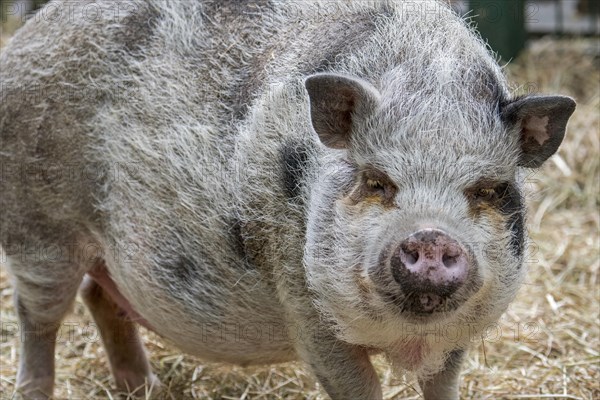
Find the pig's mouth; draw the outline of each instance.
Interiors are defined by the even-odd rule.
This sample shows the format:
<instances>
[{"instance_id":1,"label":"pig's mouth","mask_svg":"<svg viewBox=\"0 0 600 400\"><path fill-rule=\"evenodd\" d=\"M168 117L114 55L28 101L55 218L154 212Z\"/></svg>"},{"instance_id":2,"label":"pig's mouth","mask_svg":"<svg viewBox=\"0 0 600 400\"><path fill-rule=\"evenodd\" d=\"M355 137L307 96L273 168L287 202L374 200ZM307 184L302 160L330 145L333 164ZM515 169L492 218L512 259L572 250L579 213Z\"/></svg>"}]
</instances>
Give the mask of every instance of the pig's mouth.
<instances>
[{"instance_id":1,"label":"pig's mouth","mask_svg":"<svg viewBox=\"0 0 600 400\"><path fill-rule=\"evenodd\" d=\"M393 304L404 317L419 319L419 320L426 319L438 318L453 312L463 304L465 300L460 300L455 296L448 297L433 292L411 293L405 295L387 292L382 293L387 303Z\"/></svg>"},{"instance_id":2,"label":"pig's mouth","mask_svg":"<svg viewBox=\"0 0 600 400\"><path fill-rule=\"evenodd\" d=\"M377 291L387 304L392 306L401 314L403 318L417 322L422 322L442 319L452 314L476 294L483 285L482 280L475 271L468 277L467 281L458 288L454 287L451 283L445 286L433 286L428 291L428 285L423 285L420 290L416 291L409 288L395 288L391 290L391 282L381 285Z\"/></svg>"},{"instance_id":3,"label":"pig's mouth","mask_svg":"<svg viewBox=\"0 0 600 400\"><path fill-rule=\"evenodd\" d=\"M424 294L417 295L415 303L419 305L424 312L433 312L434 310L442 305L443 299L442 297L436 294L432 293L422 293Z\"/></svg>"}]
</instances>

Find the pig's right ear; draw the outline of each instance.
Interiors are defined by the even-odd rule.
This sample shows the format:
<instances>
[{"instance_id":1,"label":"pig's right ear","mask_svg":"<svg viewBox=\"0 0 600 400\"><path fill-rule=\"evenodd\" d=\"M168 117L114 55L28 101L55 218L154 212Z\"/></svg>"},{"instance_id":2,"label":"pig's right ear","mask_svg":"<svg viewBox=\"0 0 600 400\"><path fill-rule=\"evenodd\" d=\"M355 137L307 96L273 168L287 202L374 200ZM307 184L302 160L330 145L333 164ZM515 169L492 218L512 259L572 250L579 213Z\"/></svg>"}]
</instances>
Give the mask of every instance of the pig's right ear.
<instances>
[{"instance_id":1,"label":"pig's right ear","mask_svg":"<svg viewBox=\"0 0 600 400\"><path fill-rule=\"evenodd\" d=\"M349 146L350 138L357 121L367 117L377 106L380 96L378 90L366 81L357 78L334 74L323 73L310 76L304 82L310 98L310 110L312 125L323 144L331 148L344 149Z\"/></svg>"},{"instance_id":2,"label":"pig's right ear","mask_svg":"<svg viewBox=\"0 0 600 400\"><path fill-rule=\"evenodd\" d=\"M530 168L538 168L545 161L556 152L564 137L567 123L576 106L575 101L569 97L563 96L525 96L508 104L502 112L503 119L508 126L517 128L520 136L521 152L519 166Z\"/></svg>"}]
</instances>

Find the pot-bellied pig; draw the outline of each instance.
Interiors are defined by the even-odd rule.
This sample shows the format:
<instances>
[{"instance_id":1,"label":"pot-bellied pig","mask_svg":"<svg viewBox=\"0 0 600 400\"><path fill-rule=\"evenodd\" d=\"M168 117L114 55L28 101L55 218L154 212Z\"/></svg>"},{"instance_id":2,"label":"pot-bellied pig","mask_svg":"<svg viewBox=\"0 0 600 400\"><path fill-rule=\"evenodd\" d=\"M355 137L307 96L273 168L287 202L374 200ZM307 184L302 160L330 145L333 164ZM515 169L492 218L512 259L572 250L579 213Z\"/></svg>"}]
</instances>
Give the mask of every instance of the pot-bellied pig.
<instances>
[{"instance_id":1,"label":"pot-bellied pig","mask_svg":"<svg viewBox=\"0 0 600 400\"><path fill-rule=\"evenodd\" d=\"M135 329L138 322L190 353L210 360L245 365L303 359L332 399L381 399L382 391L369 355L383 353L396 369L415 371L426 399L457 399L460 364L470 343L499 318L514 297L525 273L524 260L527 245L521 175L524 168L537 168L558 149L575 102L563 96L511 96L503 74L485 44L445 3L430 1L172 1L53 1L21 27L0 56L1 102L0 238L14 282L16 311L27 340L21 340L17 390L35 399L50 396L53 388L54 340L59 325L79 290L100 330L117 387L133 389L146 382L158 385Z\"/></svg>"}]
</instances>

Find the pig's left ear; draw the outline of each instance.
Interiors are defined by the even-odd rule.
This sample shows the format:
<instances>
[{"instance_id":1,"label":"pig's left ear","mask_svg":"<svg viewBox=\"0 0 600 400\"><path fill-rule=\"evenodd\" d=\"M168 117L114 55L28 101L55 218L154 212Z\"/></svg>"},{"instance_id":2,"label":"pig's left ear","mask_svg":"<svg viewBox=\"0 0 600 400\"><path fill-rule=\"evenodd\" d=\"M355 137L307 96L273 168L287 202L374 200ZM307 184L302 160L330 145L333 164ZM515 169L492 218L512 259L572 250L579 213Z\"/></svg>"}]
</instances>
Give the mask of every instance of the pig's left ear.
<instances>
[{"instance_id":1,"label":"pig's left ear","mask_svg":"<svg viewBox=\"0 0 600 400\"><path fill-rule=\"evenodd\" d=\"M552 155L556 152L564 137L567 123L576 106L575 102L572 98L564 96L527 96L509 103L502 112L502 118L508 126L516 128L520 135L520 141L522 153L519 162L520 167L537 168Z\"/></svg>"},{"instance_id":2,"label":"pig's left ear","mask_svg":"<svg viewBox=\"0 0 600 400\"><path fill-rule=\"evenodd\" d=\"M371 114L379 102L379 91L369 83L359 78L329 73L321 73L309 76L304 83L310 98L310 110L312 126L323 144L331 148L344 149L348 147L351 140L352 133L356 128L357 122Z\"/></svg>"}]
</instances>

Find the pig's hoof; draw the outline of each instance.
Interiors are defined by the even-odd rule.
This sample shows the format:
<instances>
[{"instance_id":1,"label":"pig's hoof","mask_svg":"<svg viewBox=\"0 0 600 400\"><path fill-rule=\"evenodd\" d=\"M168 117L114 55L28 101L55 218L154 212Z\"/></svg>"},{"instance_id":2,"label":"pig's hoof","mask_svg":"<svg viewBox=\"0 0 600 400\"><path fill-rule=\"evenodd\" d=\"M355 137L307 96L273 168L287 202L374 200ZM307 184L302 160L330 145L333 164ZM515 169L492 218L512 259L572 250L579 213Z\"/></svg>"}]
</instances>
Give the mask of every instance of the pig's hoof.
<instances>
[{"instance_id":1,"label":"pig's hoof","mask_svg":"<svg viewBox=\"0 0 600 400\"><path fill-rule=\"evenodd\" d=\"M46 400L50 399L50 395L46 392L41 390L33 389L34 390L23 388L17 388L15 394L11 397L11 400Z\"/></svg>"},{"instance_id":2,"label":"pig's hoof","mask_svg":"<svg viewBox=\"0 0 600 400\"><path fill-rule=\"evenodd\" d=\"M162 391L164 387L161 382L154 374L150 374L150 375L147 379L148 382L146 388L147 386L147 392L149 397L155 396L156 395Z\"/></svg>"},{"instance_id":3,"label":"pig's hoof","mask_svg":"<svg viewBox=\"0 0 600 400\"><path fill-rule=\"evenodd\" d=\"M27 378L20 379L17 385L16 391L11 399L18 400L47 400L52 396L53 386L53 377L47 376L29 379Z\"/></svg>"},{"instance_id":4,"label":"pig's hoof","mask_svg":"<svg viewBox=\"0 0 600 400\"><path fill-rule=\"evenodd\" d=\"M120 371L119 373L115 374L118 390L129 395L141 398L151 398L158 394L162 390L163 386L159 379L152 373L143 377L131 371Z\"/></svg>"}]
</instances>

